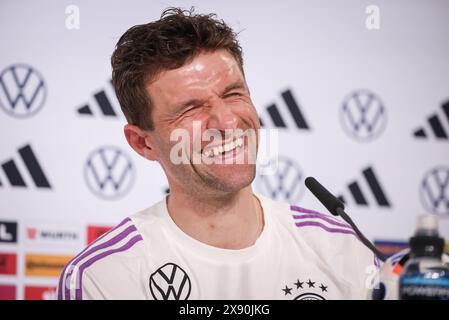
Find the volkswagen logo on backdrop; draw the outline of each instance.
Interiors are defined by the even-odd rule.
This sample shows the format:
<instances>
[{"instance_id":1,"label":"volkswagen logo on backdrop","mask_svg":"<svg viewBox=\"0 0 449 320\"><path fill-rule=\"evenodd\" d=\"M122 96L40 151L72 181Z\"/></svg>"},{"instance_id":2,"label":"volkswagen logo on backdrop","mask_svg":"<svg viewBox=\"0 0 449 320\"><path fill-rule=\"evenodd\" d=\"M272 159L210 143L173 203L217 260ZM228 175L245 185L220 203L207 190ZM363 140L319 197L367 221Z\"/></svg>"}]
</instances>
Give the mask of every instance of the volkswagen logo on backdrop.
<instances>
[{"instance_id":1,"label":"volkswagen logo on backdrop","mask_svg":"<svg viewBox=\"0 0 449 320\"><path fill-rule=\"evenodd\" d=\"M44 80L41 74L34 68L25 64L14 64L4 69L0 74L0 106L8 115L19 118L25 118L30 117L37 113L43 106L46 98L46 88Z\"/></svg>"},{"instance_id":2,"label":"volkswagen logo on backdrop","mask_svg":"<svg viewBox=\"0 0 449 320\"><path fill-rule=\"evenodd\" d=\"M344 99L340 113L340 120L344 130L347 134L358 141L366 142L378 138L385 128L386 126L386 110L380 98L375 94L367 90L356 90L351 93Z\"/></svg>"},{"instance_id":3,"label":"volkswagen logo on backdrop","mask_svg":"<svg viewBox=\"0 0 449 320\"><path fill-rule=\"evenodd\" d=\"M266 175L258 174L257 187L259 191L266 196L276 200L281 200L293 204L298 202L302 196L304 189L303 185L304 178L304 174L300 166L292 160L284 157L277 158L273 158L270 162L275 160L277 169L275 173L271 175ZM273 164L269 163L270 167Z\"/></svg>"},{"instance_id":4,"label":"volkswagen logo on backdrop","mask_svg":"<svg viewBox=\"0 0 449 320\"><path fill-rule=\"evenodd\" d=\"M103 146L92 152L87 159L84 170L84 174L86 182L90 190L99 197L106 199L116 199L126 194L131 188L134 178L134 167L131 160L127 154L115 146Z\"/></svg>"},{"instance_id":5,"label":"volkswagen logo on backdrop","mask_svg":"<svg viewBox=\"0 0 449 320\"><path fill-rule=\"evenodd\" d=\"M449 167L436 167L427 172L424 177L421 183L420 188L420 194L422 202L424 206L428 211L440 216L449 216Z\"/></svg>"}]
</instances>

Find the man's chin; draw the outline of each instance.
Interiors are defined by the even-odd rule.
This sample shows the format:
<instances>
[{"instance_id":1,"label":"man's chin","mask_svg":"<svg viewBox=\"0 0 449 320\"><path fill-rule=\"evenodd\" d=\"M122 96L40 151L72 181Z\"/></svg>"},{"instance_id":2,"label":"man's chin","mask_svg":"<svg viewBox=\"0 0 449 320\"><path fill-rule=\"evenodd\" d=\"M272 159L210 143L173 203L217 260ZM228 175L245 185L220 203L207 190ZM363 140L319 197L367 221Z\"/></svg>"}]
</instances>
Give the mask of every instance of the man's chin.
<instances>
[{"instance_id":1,"label":"man's chin","mask_svg":"<svg viewBox=\"0 0 449 320\"><path fill-rule=\"evenodd\" d=\"M211 172L206 175L205 180L208 186L221 191L228 192L237 192L246 187L250 185L253 181L255 177L256 171L254 165L248 167L244 170L222 170L222 172Z\"/></svg>"}]
</instances>

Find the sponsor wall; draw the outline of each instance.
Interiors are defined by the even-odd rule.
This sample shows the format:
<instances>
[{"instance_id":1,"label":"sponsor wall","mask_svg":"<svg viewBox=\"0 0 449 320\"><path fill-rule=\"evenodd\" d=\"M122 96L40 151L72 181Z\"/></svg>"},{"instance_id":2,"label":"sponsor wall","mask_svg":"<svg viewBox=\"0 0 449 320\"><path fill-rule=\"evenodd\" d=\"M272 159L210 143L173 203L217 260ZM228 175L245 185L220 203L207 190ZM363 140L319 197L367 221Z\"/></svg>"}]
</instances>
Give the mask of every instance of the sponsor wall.
<instances>
[{"instance_id":1,"label":"sponsor wall","mask_svg":"<svg viewBox=\"0 0 449 320\"><path fill-rule=\"evenodd\" d=\"M304 187L304 178L313 175L346 203L347 210L368 238L390 253L401 248L413 232L417 215L427 213L440 217L440 232L449 239L449 45L447 38L449 2L443 1L353 1L341 2L319 1L287 1L279 2L143 1L121 2L99 1L2 1L0 7L0 117L0 299L52 299L61 267L85 246L126 216L153 204L166 194L168 186L160 166L137 156L126 143L122 130L125 122L110 82L110 56L119 37L130 26L157 19L166 6L196 7L198 12L215 12L238 31L244 51L246 77L264 129L277 129L278 147L261 151L262 167L278 160L276 174L256 177L254 190L274 198L321 211L325 210ZM369 27L371 4L378 8L378 28Z\"/></svg>"}]
</instances>

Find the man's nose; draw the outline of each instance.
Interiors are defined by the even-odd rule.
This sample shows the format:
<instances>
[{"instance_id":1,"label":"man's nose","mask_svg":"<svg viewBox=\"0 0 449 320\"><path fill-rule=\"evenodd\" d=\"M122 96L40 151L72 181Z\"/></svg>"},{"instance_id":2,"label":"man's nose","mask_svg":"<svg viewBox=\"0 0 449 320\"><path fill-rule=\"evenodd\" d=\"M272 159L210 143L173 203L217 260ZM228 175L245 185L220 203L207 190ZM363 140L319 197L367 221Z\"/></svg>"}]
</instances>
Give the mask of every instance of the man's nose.
<instances>
[{"instance_id":1,"label":"man's nose","mask_svg":"<svg viewBox=\"0 0 449 320\"><path fill-rule=\"evenodd\" d=\"M224 103L221 99L217 99L212 107L210 111L207 127L209 129L214 129L218 130L223 131L227 129L236 129L238 126L238 117L232 112L232 108Z\"/></svg>"}]
</instances>

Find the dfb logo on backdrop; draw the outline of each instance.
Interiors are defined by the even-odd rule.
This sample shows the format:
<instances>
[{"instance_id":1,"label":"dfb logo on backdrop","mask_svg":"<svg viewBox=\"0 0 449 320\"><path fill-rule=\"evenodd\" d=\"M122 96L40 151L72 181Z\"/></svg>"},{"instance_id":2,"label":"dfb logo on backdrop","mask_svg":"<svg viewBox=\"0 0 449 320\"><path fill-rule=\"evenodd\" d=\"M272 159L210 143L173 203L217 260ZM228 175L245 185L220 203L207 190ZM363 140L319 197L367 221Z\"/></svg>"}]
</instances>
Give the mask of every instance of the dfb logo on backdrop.
<instances>
[{"instance_id":1,"label":"dfb logo on backdrop","mask_svg":"<svg viewBox=\"0 0 449 320\"><path fill-rule=\"evenodd\" d=\"M104 146L92 152L86 161L84 173L87 185L92 192L98 196L105 199L116 199L126 194L131 188L134 178L134 167L131 160L127 154L115 146Z\"/></svg>"},{"instance_id":2,"label":"dfb logo on backdrop","mask_svg":"<svg viewBox=\"0 0 449 320\"><path fill-rule=\"evenodd\" d=\"M297 163L290 159L284 157L280 157L272 160L273 161L277 161L277 171L272 175L264 175L260 174L258 175L257 184L258 190L263 194L275 200L283 200L290 203L297 203L302 196L304 189L303 185L304 177L303 171Z\"/></svg>"},{"instance_id":3,"label":"dfb logo on backdrop","mask_svg":"<svg viewBox=\"0 0 449 320\"><path fill-rule=\"evenodd\" d=\"M186 272L182 268L175 264L171 263L167 263L154 272L150 277L149 283L151 294L155 300L186 300L189 298L191 290L191 282Z\"/></svg>"},{"instance_id":4,"label":"dfb logo on backdrop","mask_svg":"<svg viewBox=\"0 0 449 320\"><path fill-rule=\"evenodd\" d=\"M441 167L443 166L433 168L428 172L425 175L421 183L420 190L420 194L422 202L425 208L429 211L437 215L444 216L449 216L449 167Z\"/></svg>"},{"instance_id":5,"label":"dfb logo on backdrop","mask_svg":"<svg viewBox=\"0 0 449 320\"><path fill-rule=\"evenodd\" d=\"M385 128L386 126L386 110L380 98L375 94L367 90L357 90L349 94L345 99L344 99L340 113L340 120L345 132L354 139L365 142L378 138Z\"/></svg>"},{"instance_id":6,"label":"dfb logo on backdrop","mask_svg":"<svg viewBox=\"0 0 449 320\"><path fill-rule=\"evenodd\" d=\"M45 82L41 74L34 68L25 64L14 64L4 69L0 75L0 105L7 114L19 118L24 118L32 116L38 112L44 105L46 97L46 89Z\"/></svg>"}]
</instances>

